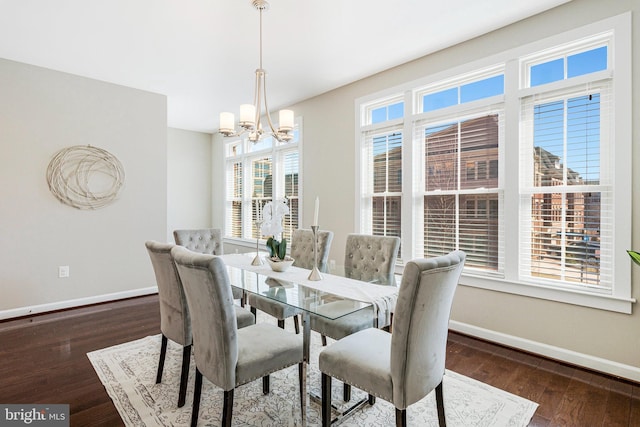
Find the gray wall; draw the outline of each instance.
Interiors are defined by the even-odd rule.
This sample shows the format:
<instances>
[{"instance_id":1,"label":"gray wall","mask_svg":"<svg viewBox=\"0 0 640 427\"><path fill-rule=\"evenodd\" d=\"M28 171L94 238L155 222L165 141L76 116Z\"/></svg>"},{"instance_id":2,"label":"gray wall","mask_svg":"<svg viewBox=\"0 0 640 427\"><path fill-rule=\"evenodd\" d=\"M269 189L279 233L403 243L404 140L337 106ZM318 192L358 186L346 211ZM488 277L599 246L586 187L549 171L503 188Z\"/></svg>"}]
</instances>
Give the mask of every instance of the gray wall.
<instances>
[{"instance_id":1,"label":"gray wall","mask_svg":"<svg viewBox=\"0 0 640 427\"><path fill-rule=\"evenodd\" d=\"M167 211L167 242L173 242L173 229L186 229L209 228L212 220L212 169L211 165L212 149L211 134L168 128L168 153L167 174L168 178Z\"/></svg>"},{"instance_id":2,"label":"gray wall","mask_svg":"<svg viewBox=\"0 0 640 427\"><path fill-rule=\"evenodd\" d=\"M640 3L636 0L574 0L557 8L472 40L408 63L292 106L296 114L304 117L304 177L303 224L311 224L316 196L321 199L320 226L335 231L330 258L343 260L346 235L355 231L355 183L356 179L355 120L355 99L374 93L550 36L628 11L633 11L634 41L640 40L637 21L640 17ZM460 286L455 297L451 326L493 340L593 368L640 380L640 316L636 313L628 315L470 287ZM639 183L640 151L636 149L639 139L640 107L640 42L633 45L634 150L633 157L634 172L633 183ZM640 248L640 219L635 214L633 232L633 247ZM640 267L633 267L633 298L639 298ZM640 197L635 196L633 212L640 212ZM634 185L634 195L640 194L640 187ZM329 173L326 164L332 165ZM217 148L222 143L216 139Z\"/></svg>"},{"instance_id":3,"label":"gray wall","mask_svg":"<svg viewBox=\"0 0 640 427\"><path fill-rule=\"evenodd\" d=\"M67 306L147 292L155 283L143 242L148 239L165 240L167 226L167 129L165 96L124 87L6 60L0 59L0 279L1 286L0 318ZM65 147L88 144L105 149L119 159L125 170L125 186L117 202L102 209L83 211L62 204L48 191L46 172L52 154ZM70 278L58 279L58 268L61 264L70 266Z\"/></svg>"}]
</instances>

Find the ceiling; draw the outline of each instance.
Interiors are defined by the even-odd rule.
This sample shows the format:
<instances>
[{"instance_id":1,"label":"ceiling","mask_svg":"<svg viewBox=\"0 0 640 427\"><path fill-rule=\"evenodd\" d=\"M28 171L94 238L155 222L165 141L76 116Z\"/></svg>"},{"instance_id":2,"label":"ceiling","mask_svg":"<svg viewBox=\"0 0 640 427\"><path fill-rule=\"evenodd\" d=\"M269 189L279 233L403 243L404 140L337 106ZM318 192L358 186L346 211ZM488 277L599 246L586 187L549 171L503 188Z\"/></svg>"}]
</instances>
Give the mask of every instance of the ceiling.
<instances>
[{"instance_id":1,"label":"ceiling","mask_svg":"<svg viewBox=\"0 0 640 427\"><path fill-rule=\"evenodd\" d=\"M238 112L239 104L253 102L254 72L259 63L259 12L246 0L0 0L0 57L166 95L168 100L168 126L177 128L207 132L217 131L219 111ZM271 111L289 105L504 26L564 3L570 0L327 0L270 0L270 9L263 14L263 66L267 71L268 100Z\"/></svg>"}]
</instances>

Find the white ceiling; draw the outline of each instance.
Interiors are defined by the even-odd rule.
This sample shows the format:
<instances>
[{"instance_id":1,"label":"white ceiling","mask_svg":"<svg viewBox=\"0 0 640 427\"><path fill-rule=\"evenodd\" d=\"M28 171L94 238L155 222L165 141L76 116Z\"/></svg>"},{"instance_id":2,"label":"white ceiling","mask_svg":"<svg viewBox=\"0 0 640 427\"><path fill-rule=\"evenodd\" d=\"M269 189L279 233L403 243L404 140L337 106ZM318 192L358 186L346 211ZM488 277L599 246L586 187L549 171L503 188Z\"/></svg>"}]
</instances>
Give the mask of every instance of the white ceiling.
<instances>
[{"instance_id":1,"label":"white ceiling","mask_svg":"<svg viewBox=\"0 0 640 427\"><path fill-rule=\"evenodd\" d=\"M258 68L259 14L247 0L0 0L0 57L166 95L168 99L168 123L170 127L209 132L217 131L219 111L237 112L239 104L253 102L254 70ZM558 0L270 0L270 9L263 14L263 66L267 71L269 109L275 110L504 26L569 1Z\"/></svg>"}]
</instances>

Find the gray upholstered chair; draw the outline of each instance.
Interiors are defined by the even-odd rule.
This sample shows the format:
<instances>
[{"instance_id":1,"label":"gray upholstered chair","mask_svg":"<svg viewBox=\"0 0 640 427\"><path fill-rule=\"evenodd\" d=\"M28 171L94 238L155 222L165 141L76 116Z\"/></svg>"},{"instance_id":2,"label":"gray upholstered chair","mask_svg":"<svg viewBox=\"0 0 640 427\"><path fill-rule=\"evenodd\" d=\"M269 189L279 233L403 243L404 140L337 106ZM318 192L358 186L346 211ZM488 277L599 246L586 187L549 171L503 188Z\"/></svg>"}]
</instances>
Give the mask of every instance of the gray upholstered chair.
<instances>
[{"instance_id":1,"label":"gray upholstered chair","mask_svg":"<svg viewBox=\"0 0 640 427\"><path fill-rule=\"evenodd\" d=\"M355 234L349 234L346 239L344 269L346 277L383 285L396 286L395 273L395 266L400 245L400 238L393 236L382 236ZM321 334L322 344L326 345L326 336L338 340L364 329L375 327L373 306L351 314L334 319L314 314L310 314L310 328ZM330 315L333 310L342 311L340 307L344 302L339 301L329 303L319 307L318 312ZM343 400L350 401L351 386L345 383Z\"/></svg>"},{"instance_id":2,"label":"gray upholstered chair","mask_svg":"<svg viewBox=\"0 0 640 427\"><path fill-rule=\"evenodd\" d=\"M383 285L396 286L395 275L395 265L400 244L399 237L349 234L346 243L344 268L346 277ZM323 337L327 336L337 340L363 329L374 327L374 318L373 307L333 320L322 316L310 315L310 321L311 329L320 333ZM332 309L337 308L342 303L340 302L326 304L318 308L320 312L330 313ZM322 345L327 345L324 337Z\"/></svg>"},{"instance_id":3,"label":"gray upholstered chair","mask_svg":"<svg viewBox=\"0 0 640 427\"><path fill-rule=\"evenodd\" d=\"M145 245L149 254L154 271L158 288L162 336L161 343L161 349L156 379L156 384L161 382L167 346L169 339L183 346L182 365L178 402L179 407L184 406L185 400L192 342L191 323L188 307L182 284L171 255L171 249L176 245L150 241L146 241ZM236 314L238 327L241 328L255 323L255 316L247 310L237 307Z\"/></svg>"},{"instance_id":4,"label":"gray upholstered chair","mask_svg":"<svg viewBox=\"0 0 640 427\"><path fill-rule=\"evenodd\" d=\"M331 426L331 377L358 387L369 394L369 403L374 405L376 396L392 403L396 409L396 426L406 426L406 408L424 397L435 389L439 426L445 427L442 381L445 371L446 346L450 313L454 295L466 256L463 251L454 251L447 255L433 258L412 260L405 267L396 308L396 315L392 334L373 328L358 332L328 346L319 354L319 368L322 374L322 426Z\"/></svg>"},{"instance_id":5,"label":"gray upholstered chair","mask_svg":"<svg viewBox=\"0 0 640 427\"><path fill-rule=\"evenodd\" d=\"M295 332L299 334L299 327L298 314L301 314L300 310L284 303L280 303L269 298L254 294L248 294L248 300L252 313L256 314L258 309L274 317L278 320L278 326L284 329L284 323L286 318L293 317L294 321ZM313 234L311 230L302 229L298 229L293 232L291 240L291 257L295 260L293 265L301 268L312 269L314 264L314 253ZM330 248L333 237L333 232L329 231L318 231L318 269L322 272L326 272Z\"/></svg>"},{"instance_id":6,"label":"gray upholstered chair","mask_svg":"<svg viewBox=\"0 0 640 427\"><path fill-rule=\"evenodd\" d=\"M217 255L223 255L223 246L222 231L219 229L183 229L181 230L174 230L173 234L176 244L184 247L194 252Z\"/></svg>"},{"instance_id":7,"label":"gray upholstered chair","mask_svg":"<svg viewBox=\"0 0 640 427\"><path fill-rule=\"evenodd\" d=\"M287 332L273 325L261 323L238 330L234 317L231 286L225 264L221 258L209 255L196 254L177 245L171 250L184 287L191 316L196 373L191 426L197 425L203 376L224 390L222 426L231 426L234 390L239 386L290 366L299 364L299 388L301 402L303 402L304 385L303 344L301 337Z\"/></svg>"},{"instance_id":8,"label":"gray upholstered chair","mask_svg":"<svg viewBox=\"0 0 640 427\"><path fill-rule=\"evenodd\" d=\"M174 240L176 244L184 247L194 252L206 254L219 255L223 255L223 238L221 229L182 229L173 231ZM244 306L244 299L242 290L237 288L233 288L233 293L234 299L239 300L242 306Z\"/></svg>"}]
</instances>

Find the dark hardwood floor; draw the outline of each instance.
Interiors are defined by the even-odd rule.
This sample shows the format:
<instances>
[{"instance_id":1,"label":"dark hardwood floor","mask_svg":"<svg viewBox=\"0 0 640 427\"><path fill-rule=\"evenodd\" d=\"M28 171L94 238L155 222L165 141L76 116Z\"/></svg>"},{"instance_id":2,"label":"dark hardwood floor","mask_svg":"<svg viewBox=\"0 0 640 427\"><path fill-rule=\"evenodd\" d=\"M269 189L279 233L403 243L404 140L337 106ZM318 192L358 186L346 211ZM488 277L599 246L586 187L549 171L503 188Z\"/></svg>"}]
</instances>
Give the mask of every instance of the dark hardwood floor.
<instances>
[{"instance_id":1,"label":"dark hardwood floor","mask_svg":"<svg viewBox=\"0 0 640 427\"><path fill-rule=\"evenodd\" d=\"M0 403L70 403L71 426L118 426L123 424L116 410L87 358L86 353L95 350L150 335L159 333L159 313L157 296L148 296L116 302L0 322ZM446 366L451 370L537 402L539 406L529 426L640 426L640 385L566 365L455 333L450 333Z\"/></svg>"}]
</instances>

